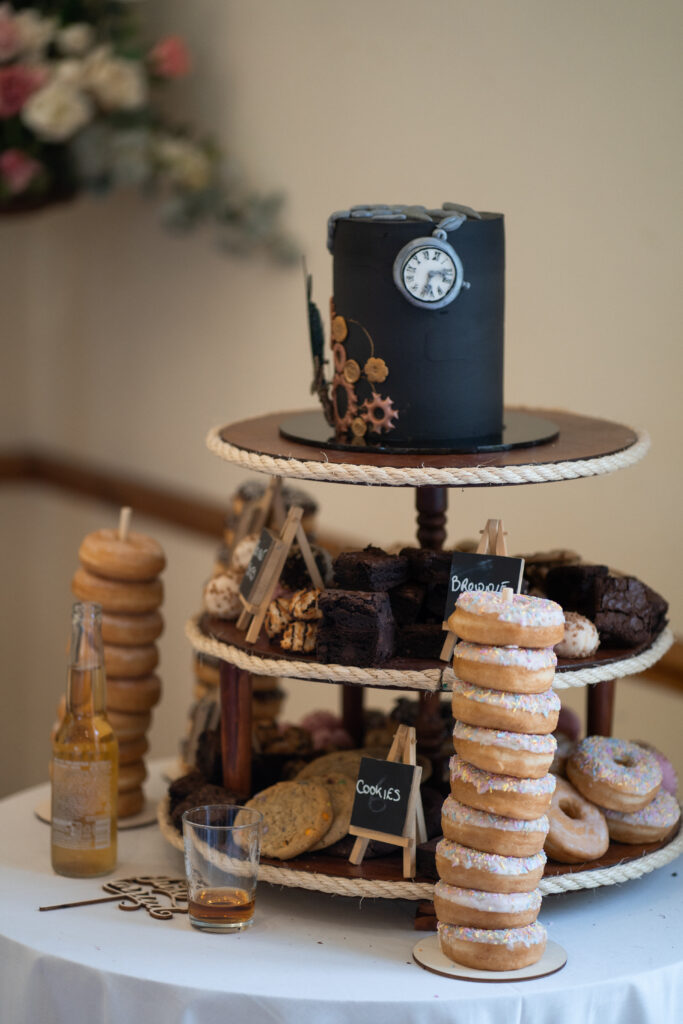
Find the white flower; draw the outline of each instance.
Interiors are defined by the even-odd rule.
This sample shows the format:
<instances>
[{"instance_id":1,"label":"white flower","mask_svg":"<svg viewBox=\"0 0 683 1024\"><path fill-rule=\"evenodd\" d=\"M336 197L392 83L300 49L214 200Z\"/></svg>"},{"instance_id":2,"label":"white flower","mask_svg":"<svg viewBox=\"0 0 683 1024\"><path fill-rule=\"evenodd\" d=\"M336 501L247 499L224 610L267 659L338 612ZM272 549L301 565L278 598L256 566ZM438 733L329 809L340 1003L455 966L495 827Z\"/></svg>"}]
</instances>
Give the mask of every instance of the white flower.
<instances>
[{"instance_id":1,"label":"white flower","mask_svg":"<svg viewBox=\"0 0 683 1024\"><path fill-rule=\"evenodd\" d=\"M20 48L22 52L35 53L41 53L48 45L54 36L56 25L56 18L42 18L35 9L30 8L17 13L14 19L15 25L19 32Z\"/></svg>"},{"instance_id":2,"label":"white flower","mask_svg":"<svg viewBox=\"0 0 683 1024\"><path fill-rule=\"evenodd\" d=\"M93 112L92 105L87 97L73 86L55 79L29 97L21 112L21 117L26 126L40 139L47 142L63 142L72 136L90 120Z\"/></svg>"},{"instance_id":3,"label":"white flower","mask_svg":"<svg viewBox=\"0 0 683 1024\"><path fill-rule=\"evenodd\" d=\"M182 187L195 191L199 191L207 187L210 181L212 166L210 158L204 150L187 139L172 137L168 136L158 140L156 148L156 156L167 173L170 183Z\"/></svg>"},{"instance_id":4,"label":"white flower","mask_svg":"<svg viewBox=\"0 0 683 1024\"><path fill-rule=\"evenodd\" d=\"M105 47L100 47L86 59L85 68L84 83L102 107L108 110L132 110L141 107L147 99L147 82L142 65L136 61L110 56Z\"/></svg>"},{"instance_id":5,"label":"white flower","mask_svg":"<svg viewBox=\"0 0 683 1024\"><path fill-rule=\"evenodd\" d=\"M69 56L82 56L92 47L94 40L94 31L91 25L85 22L76 22L59 29L56 35L56 45L60 52Z\"/></svg>"},{"instance_id":6,"label":"white flower","mask_svg":"<svg viewBox=\"0 0 683 1024\"><path fill-rule=\"evenodd\" d=\"M54 78L59 81L77 88L83 85L85 70L83 61L75 58L69 58L54 62L52 66Z\"/></svg>"}]
</instances>

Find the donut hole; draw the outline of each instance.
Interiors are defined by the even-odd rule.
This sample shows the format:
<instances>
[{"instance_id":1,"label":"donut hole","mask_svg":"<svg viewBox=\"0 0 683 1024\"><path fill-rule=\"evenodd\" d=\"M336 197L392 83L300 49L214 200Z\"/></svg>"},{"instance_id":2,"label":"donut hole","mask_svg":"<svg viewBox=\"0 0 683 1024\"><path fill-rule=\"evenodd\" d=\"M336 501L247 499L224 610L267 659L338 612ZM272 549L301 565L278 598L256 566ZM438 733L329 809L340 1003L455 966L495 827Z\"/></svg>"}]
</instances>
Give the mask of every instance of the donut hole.
<instances>
[{"instance_id":1,"label":"donut hole","mask_svg":"<svg viewBox=\"0 0 683 1024\"><path fill-rule=\"evenodd\" d=\"M569 798L562 798L559 802L559 807L562 813L567 817L573 820L578 820L582 817L580 805L574 800L568 797Z\"/></svg>"},{"instance_id":2,"label":"donut hole","mask_svg":"<svg viewBox=\"0 0 683 1024\"><path fill-rule=\"evenodd\" d=\"M614 758L614 763L623 767L628 768L632 768L636 764L635 760L632 756L627 754L623 754Z\"/></svg>"}]
</instances>

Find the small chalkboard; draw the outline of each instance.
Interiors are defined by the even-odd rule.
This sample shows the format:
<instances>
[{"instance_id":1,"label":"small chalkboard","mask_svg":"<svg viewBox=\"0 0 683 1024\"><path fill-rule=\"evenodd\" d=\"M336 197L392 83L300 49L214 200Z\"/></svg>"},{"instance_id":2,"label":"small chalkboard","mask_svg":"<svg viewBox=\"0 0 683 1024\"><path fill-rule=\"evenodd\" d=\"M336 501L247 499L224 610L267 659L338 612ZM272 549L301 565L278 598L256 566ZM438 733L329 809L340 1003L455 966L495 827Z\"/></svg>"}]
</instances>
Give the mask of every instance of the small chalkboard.
<instances>
[{"instance_id":1,"label":"small chalkboard","mask_svg":"<svg viewBox=\"0 0 683 1024\"><path fill-rule=\"evenodd\" d=\"M455 551L452 557L449 579L449 585L443 617L445 623L454 610L456 602L460 594L469 591L478 592L498 592L507 587L519 593L524 566L524 559L488 554L480 554Z\"/></svg>"},{"instance_id":2,"label":"small chalkboard","mask_svg":"<svg viewBox=\"0 0 683 1024\"><path fill-rule=\"evenodd\" d=\"M251 558L248 564L241 582L239 592L248 602L252 600L251 596L260 572L263 566L269 551L272 547L276 539L268 529L264 528L260 536Z\"/></svg>"},{"instance_id":3,"label":"small chalkboard","mask_svg":"<svg viewBox=\"0 0 683 1024\"><path fill-rule=\"evenodd\" d=\"M409 806L416 766L364 757L361 761L356 784L354 801L351 818L351 827L386 833L395 836L403 836Z\"/></svg>"}]
</instances>

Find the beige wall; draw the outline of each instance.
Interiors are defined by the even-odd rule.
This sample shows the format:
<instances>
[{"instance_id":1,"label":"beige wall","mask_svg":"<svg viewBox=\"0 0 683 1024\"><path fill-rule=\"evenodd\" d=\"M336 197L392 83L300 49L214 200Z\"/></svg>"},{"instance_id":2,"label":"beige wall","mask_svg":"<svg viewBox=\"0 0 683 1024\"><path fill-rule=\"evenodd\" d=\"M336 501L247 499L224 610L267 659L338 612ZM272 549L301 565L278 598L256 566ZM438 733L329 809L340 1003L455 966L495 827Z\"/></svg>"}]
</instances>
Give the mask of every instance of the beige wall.
<instances>
[{"instance_id":1,"label":"beige wall","mask_svg":"<svg viewBox=\"0 0 683 1024\"><path fill-rule=\"evenodd\" d=\"M373 0L212 0L147 4L156 25L185 32L198 59L190 86L177 89L179 113L214 131L259 189L281 188L288 194L286 221L305 249L322 311L330 292L330 260L325 248L325 220L331 211L355 202L461 202L505 212L507 229L506 397L509 402L567 408L648 428L654 444L643 464L612 477L544 486L453 491L450 539L472 536L488 516L503 516L514 550L564 545L643 577L671 600L673 625L683 631L683 597L678 560L681 339L680 73L678 51L683 10L676 2L489 2ZM24 440L223 499L244 475L209 456L202 441L210 425L275 409L309 405L306 327L301 273L220 257L206 234L177 242L162 232L152 205L132 195L89 201L0 225L0 287L4 325L0 415L4 443ZM0 777L18 784L42 778L45 754L38 744L61 686L68 580L81 534L106 522L110 510L28 490L6 489L0 496L9 603L2 750L23 748ZM180 533L159 529L173 557L166 588L174 634L164 641L165 702L158 716L155 750L166 753L187 699L187 656L180 633L210 562L210 547ZM412 493L316 485L325 525L377 543L411 539L414 515ZM20 744L12 724L18 715L36 722L31 744Z\"/></svg>"}]
</instances>

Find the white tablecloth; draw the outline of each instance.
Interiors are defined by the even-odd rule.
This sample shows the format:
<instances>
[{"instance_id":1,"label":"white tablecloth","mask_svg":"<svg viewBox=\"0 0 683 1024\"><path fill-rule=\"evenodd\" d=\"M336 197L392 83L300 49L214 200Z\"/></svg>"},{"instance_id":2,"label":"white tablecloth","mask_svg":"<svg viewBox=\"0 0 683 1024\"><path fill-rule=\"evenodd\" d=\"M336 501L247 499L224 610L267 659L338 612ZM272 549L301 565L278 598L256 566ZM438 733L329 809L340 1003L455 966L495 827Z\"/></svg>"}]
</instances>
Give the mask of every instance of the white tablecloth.
<instances>
[{"instance_id":1,"label":"white tablecloth","mask_svg":"<svg viewBox=\"0 0 683 1024\"><path fill-rule=\"evenodd\" d=\"M33 807L48 794L46 785L0 801L0 1021L4 1024L197 1024L283 1022L294 1024L399 1024L416 1021L438 1024L679 1024L683 1021L683 865L680 860L625 885L544 898L541 917L552 938L566 949L569 963L558 974L537 980L491 984L446 979L423 970L412 961L411 949L422 934L413 930L414 905L408 902L357 900L260 885L253 928L238 935L199 934L182 915L169 922L153 921L144 910L121 912L114 903L39 914L38 906L98 896L103 879L72 880L53 875L49 861L49 828L34 817ZM153 827L119 833L119 864L113 877L153 874L183 875L182 858ZM164 791L157 767L148 786L151 796Z\"/></svg>"}]
</instances>

